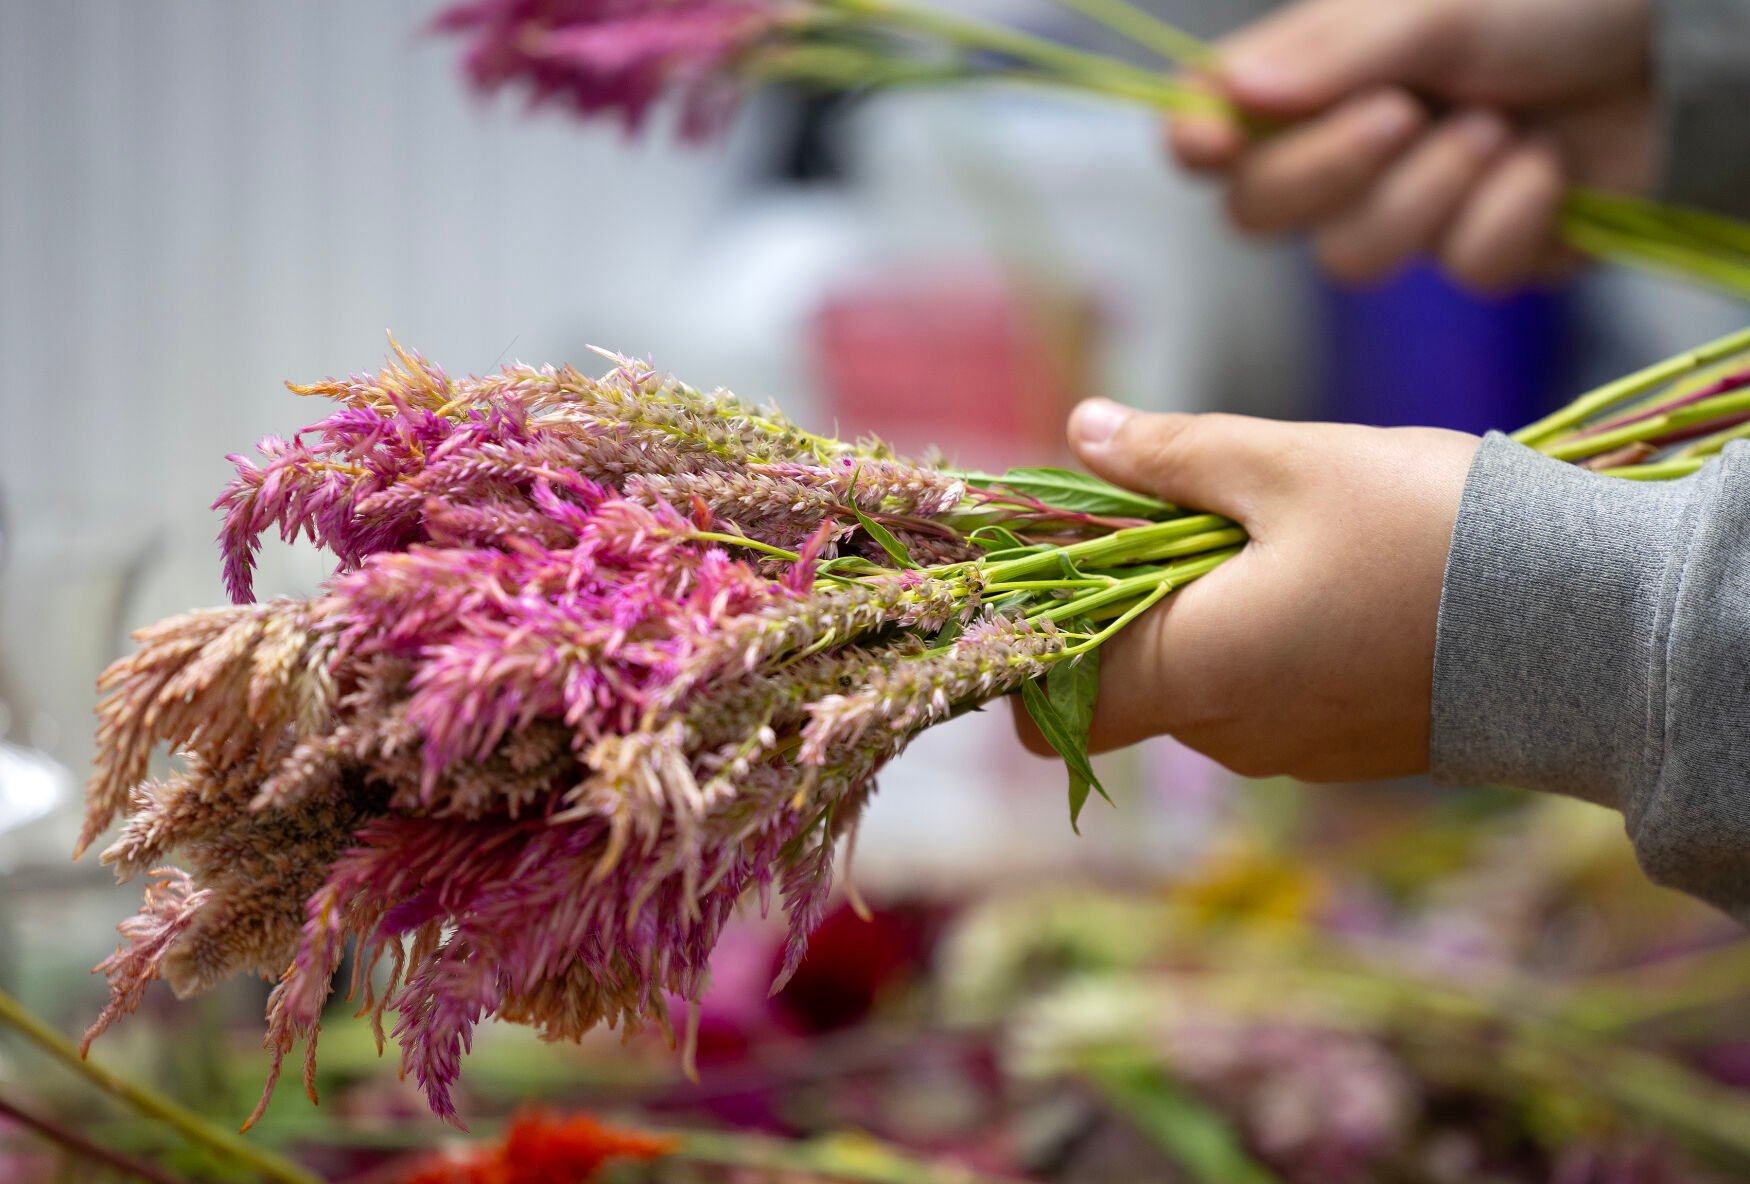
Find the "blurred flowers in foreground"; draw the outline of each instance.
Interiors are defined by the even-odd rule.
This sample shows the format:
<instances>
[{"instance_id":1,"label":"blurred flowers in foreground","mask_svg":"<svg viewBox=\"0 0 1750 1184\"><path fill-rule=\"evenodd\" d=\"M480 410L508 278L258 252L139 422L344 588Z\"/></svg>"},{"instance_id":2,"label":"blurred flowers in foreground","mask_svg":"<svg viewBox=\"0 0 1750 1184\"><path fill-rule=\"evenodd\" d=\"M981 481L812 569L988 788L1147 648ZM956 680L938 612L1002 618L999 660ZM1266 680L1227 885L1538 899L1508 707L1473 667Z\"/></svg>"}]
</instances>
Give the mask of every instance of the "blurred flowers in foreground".
<instances>
[{"instance_id":1,"label":"blurred flowers in foreground","mask_svg":"<svg viewBox=\"0 0 1750 1184\"><path fill-rule=\"evenodd\" d=\"M869 922L841 903L821 923L819 944L781 993L767 997L768 969L783 956L783 928L749 919L724 934L722 972L702 1002L701 1079L688 1082L651 1040L549 1048L504 1025L483 1029L466 1100L487 1133L440 1166L414 1091L381 1070L369 1033L341 1024L325 1044L324 1114L270 1113L248 1142L290 1153L332 1181L387 1181L497 1155L496 1121L536 1096L552 1107L585 1108L674 1139L668 1155L615 1165L610 1178L668 1182L864 1180L902 1182L1349 1184L1380 1180L1428 1184L1725 1184L1750 1172L1750 1099L1743 1067L1750 1042L1750 944L1725 919L1640 881L1614 816L1581 804L1491 794L1419 800L1398 790L1321 799L1316 837L1281 811L1296 798L1282 786L1258 786L1229 801L1225 838L1168 884L1043 882L996 888L968 899L874 897ZM204 1096L203 1111L229 1116L253 1086L238 1040L239 1068L221 1064L226 1090ZM174 1010L138 1033L150 1067L178 1040ZM167 1155L167 1142L131 1134L118 1149ZM20 1162L24 1180L48 1179L52 1158ZM83 1115L80 1101L66 1097L57 1112ZM126 1128L93 1126L105 1141Z\"/></svg>"},{"instance_id":2,"label":"blurred flowers in foreground","mask_svg":"<svg viewBox=\"0 0 1750 1184\"><path fill-rule=\"evenodd\" d=\"M1191 1156L1220 1178L1333 1184L1388 1179L1436 1181L1726 1181L1750 1169L1750 1095L1735 1087L1718 1054L1741 1040L1750 985L1750 945L1724 920L1627 879L1634 869L1611 815L1569 803L1535 801L1468 817L1451 808L1419 819L1433 871L1406 873L1401 833L1292 854L1277 849L1274 870L1238 874L1260 857L1219 857L1167 896L1105 891L1043 891L993 901L964 920L940 958L946 1011L963 1024L999 1024L1006 1071L1014 1081L1081 1081L1180 1160ZM1324 901L1295 920L1276 884L1319 883L1287 898Z\"/></svg>"}]
</instances>

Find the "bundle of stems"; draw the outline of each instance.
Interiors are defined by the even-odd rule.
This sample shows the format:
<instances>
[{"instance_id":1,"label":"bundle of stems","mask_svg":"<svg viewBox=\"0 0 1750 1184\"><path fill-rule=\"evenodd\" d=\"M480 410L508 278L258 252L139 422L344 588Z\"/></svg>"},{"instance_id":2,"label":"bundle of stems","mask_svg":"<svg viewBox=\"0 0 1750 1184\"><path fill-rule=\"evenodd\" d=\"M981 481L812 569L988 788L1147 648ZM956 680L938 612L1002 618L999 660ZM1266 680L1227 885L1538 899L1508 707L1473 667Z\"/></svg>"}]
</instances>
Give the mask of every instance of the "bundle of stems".
<instances>
[{"instance_id":1,"label":"bundle of stems","mask_svg":"<svg viewBox=\"0 0 1750 1184\"><path fill-rule=\"evenodd\" d=\"M232 606L189 613L140 631L140 650L107 671L83 849L120 813L128 823L103 856L122 877L151 872L142 912L120 925L124 944L102 965L113 991L86 1044L164 977L183 995L243 972L278 980L267 1011L273 1071L302 1037L309 1083L319 1020L348 947L372 1023L394 1010L403 1063L442 1117L457 1120L450 1089L476 1023L494 1014L570 1040L598 1024L666 1024L671 999L696 1007L720 930L743 898L780 896L791 920L785 977L799 962L881 768L921 730L1015 691L1068 765L1071 824L1099 783L1086 752L1102 645L1164 598L1238 554L1246 539L1238 524L1055 468L975 474L903 459L878 442L824 438L722 392L707 395L622 357L604 377L524 365L460 380L400 347L383 371L292 388L339 406L293 439L265 438L217 501ZM1531 446L1629 478L1687 474L1750 423L1750 330L1604 387L1522 433ZM264 533L309 537L340 566L317 597L253 602L253 559ZM184 754L170 777L147 779L149 757L164 746Z\"/></svg>"},{"instance_id":2,"label":"bundle of stems","mask_svg":"<svg viewBox=\"0 0 1750 1184\"><path fill-rule=\"evenodd\" d=\"M1268 135L1271 128L1236 112L1219 96L1188 78L909 0L501 0L466 0L439 17L438 28L469 37L466 66L477 87L490 90L521 83L535 102L560 101L586 116L609 115L632 131L640 127L657 101L669 95L680 99L682 134L699 140L720 131L737 98L751 88L779 81L844 90L994 82L1057 89L1126 102L1174 114L1220 113ZM1716 214L1588 188L1575 188L1566 198L1560 227L1569 245L1598 259L1657 271L1750 296L1750 226ZM1115 32L1175 70L1193 73L1210 65L1214 53L1208 45L1124 0L1057 0L1061 5Z\"/></svg>"}]
</instances>

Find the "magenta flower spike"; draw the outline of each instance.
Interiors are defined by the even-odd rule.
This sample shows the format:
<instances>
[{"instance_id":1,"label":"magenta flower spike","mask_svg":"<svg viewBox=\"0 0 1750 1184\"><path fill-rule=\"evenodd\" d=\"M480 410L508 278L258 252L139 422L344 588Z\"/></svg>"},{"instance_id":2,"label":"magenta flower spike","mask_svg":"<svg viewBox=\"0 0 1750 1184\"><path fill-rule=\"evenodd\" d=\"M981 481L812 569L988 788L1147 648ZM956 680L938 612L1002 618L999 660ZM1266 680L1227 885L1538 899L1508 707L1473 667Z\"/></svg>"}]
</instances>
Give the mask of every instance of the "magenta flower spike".
<instances>
[{"instance_id":1,"label":"magenta flower spike","mask_svg":"<svg viewBox=\"0 0 1750 1184\"><path fill-rule=\"evenodd\" d=\"M790 928L780 982L797 967L833 892L835 851L854 834L883 767L920 731L1016 690L1070 769L1071 821L1099 780L1085 753L1101 644L1155 602L1239 551L1236 526L1058 469L969 474L905 460L878 443L823 438L724 392L704 393L618 355L597 379L569 367L511 366L493 376L456 378L400 346L382 372L291 388L336 406L293 439L268 438L220 495L222 567L235 604L183 614L138 632L138 649L105 671L82 849L125 818L102 858L124 879L148 873L144 904L101 966L112 993L87 1042L136 1008L155 979L188 996L241 973L275 982L267 1012L268 1092L300 1041L310 1089L317 1033L349 950L363 1010L444 1120L461 1122L455 1084L475 1027L491 1018L528 1025L553 1039L575 1039L596 1026L677 1028L668 1000L696 1007L708 984L711 953L737 907L781 908ZM315 597L254 602L253 560L270 533L326 550L336 571ZM1682 405L1665 419L1619 421L1612 441L1647 445L1643 477L1680 475L1690 465L1655 453L1675 416L1712 426L1726 394ZM1629 382L1592 395L1539 429L1558 456L1594 422L1657 385ZM1694 353L1691 370L1744 352L1732 341ZM147 778L158 750L177 755L169 776Z\"/></svg>"},{"instance_id":2,"label":"magenta flower spike","mask_svg":"<svg viewBox=\"0 0 1750 1184\"><path fill-rule=\"evenodd\" d=\"M513 84L523 85L531 105L559 104L582 116L609 115L630 134L640 130L654 104L669 94L679 98L681 134L692 139L705 139L720 128L742 90L731 68L736 59L775 27L779 13L774 5L746 0L671 0L661 3L620 0L489 0L456 5L439 16L434 28L468 38L463 67L476 88L489 93Z\"/></svg>"}]
</instances>

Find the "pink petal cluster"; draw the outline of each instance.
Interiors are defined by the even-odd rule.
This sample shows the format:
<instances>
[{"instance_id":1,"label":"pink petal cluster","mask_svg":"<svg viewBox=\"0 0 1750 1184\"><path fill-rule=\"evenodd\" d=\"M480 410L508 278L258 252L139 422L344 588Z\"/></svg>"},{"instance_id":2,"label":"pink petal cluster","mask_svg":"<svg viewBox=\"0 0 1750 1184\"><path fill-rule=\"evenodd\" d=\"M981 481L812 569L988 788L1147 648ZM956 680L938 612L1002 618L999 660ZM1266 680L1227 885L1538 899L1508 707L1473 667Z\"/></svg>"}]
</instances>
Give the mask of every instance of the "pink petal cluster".
<instances>
[{"instance_id":1,"label":"pink petal cluster","mask_svg":"<svg viewBox=\"0 0 1750 1184\"><path fill-rule=\"evenodd\" d=\"M984 607L976 552L951 522L966 493L957 478L866 446L817 437L722 394L705 395L622 359L606 377L518 366L486 378L457 380L403 350L383 373L293 389L337 400L339 409L293 440L270 440L220 497L227 579L242 604L175 617L138 634L139 650L107 671L83 847L123 814L127 823L103 857L125 878L173 860L105 966L114 996L91 1036L133 1008L155 977L188 995L242 972L278 981L268 1008L269 1087L298 1040L305 1040L307 1082L318 1026L346 952L374 1024L390 1011L404 1066L442 1117L458 1121L452 1087L476 1024L493 1015L571 1039L596 1026L670 1025L665 999L699 1000L712 950L738 901L781 902L791 921L784 976L794 970L829 899L836 843L855 829L878 770L920 729L1040 675L1065 645L1057 631ZM307 536L336 555L340 568L317 598L250 603L251 559L265 532ZM903 570L870 562L895 540L948 557L936 567ZM171 777L145 780L151 754L164 746L183 755ZM737 533L796 553L783 560L724 541ZM824 575L839 551L858 556L851 576Z\"/></svg>"},{"instance_id":2,"label":"pink petal cluster","mask_svg":"<svg viewBox=\"0 0 1750 1184\"><path fill-rule=\"evenodd\" d=\"M680 98L680 130L687 138L703 139L721 128L741 89L733 73L738 57L772 31L780 19L776 5L760 0L472 0L445 10L435 27L468 38L463 66L477 88L491 92L516 83L526 88L531 104L560 103L582 116L610 113L629 133L640 129L653 105L670 93Z\"/></svg>"},{"instance_id":3,"label":"pink petal cluster","mask_svg":"<svg viewBox=\"0 0 1750 1184\"><path fill-rule=\"evenodd\" d=\"M214 505L225 514L220 539L228 591L237 602L253 600L253 567L262 536L272 530L288 540L302 536L331 551L346 569L373 553L426 543L475 547L515 537L563 546L577 478L609 487L648 505L666 504L765 542L796 549L826 520L834 522L833 542L854 533L855 506L943 561L974 553L936 519L961 503L965 484L938 470L903 463L878 443L855 445L806 434L775 411L749 408L727 393L703 394L625 358L603 378L588 378L572 367L513 366L487 378L454 379L418 355L397 346L395 360L380 373L291 387L297 394L334 399L341 408L289 440L269 436L258 445L263 461L233 455L237 474Z\"/></svg>"}]
</instances>

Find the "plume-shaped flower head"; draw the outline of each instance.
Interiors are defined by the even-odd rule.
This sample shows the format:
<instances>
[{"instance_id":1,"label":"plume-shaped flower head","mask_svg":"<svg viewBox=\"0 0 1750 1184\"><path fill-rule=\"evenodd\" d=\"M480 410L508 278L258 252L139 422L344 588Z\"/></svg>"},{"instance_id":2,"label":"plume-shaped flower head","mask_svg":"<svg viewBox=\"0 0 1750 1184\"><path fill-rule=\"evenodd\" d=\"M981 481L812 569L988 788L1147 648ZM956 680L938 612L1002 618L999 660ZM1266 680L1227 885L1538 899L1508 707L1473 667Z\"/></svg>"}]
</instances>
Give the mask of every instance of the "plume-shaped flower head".
<instances>
[{"instance_id":1,"label":"plume-shaped flower head","mask_svg":"<svg viewBox=\"0 0 1750 1184\"><path fill-rule=\"evenodd\" d=\"M476 0L449 8L437 19L436 28L468 37L464 68L477 88L491 92L515 83L525 86L531 104L559 103L582 115L611 114L629 133L641 127L654 104L670 93L680 98L682 134L698 140L720 129L741 88L731 68L738 57L774 28L781 16L776 5L762 0Z\"/></svg>"}]
</instances>

